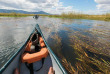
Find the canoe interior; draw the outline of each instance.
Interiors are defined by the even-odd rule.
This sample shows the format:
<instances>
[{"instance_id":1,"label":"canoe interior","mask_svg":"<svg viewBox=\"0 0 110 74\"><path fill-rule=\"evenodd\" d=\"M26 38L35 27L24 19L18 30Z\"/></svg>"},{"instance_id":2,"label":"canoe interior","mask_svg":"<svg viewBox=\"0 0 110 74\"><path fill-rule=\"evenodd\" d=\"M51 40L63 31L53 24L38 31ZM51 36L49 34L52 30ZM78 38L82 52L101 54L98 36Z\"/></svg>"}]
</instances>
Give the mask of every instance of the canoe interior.
<instances>
[{"instance_id":1,"label":"canoe interior","mask_svg":"<svg viewBox=\"0 0 110 74\"><path fill-rule=\"evenodd\" d=\"M34 71L34 74L48 74L48 71L51 66L52 68L52 63L50 55L49 55L45 58L43 66L39 71ZM30 72L28 68L26 67L25 63L22 63L21 66L20 70L20 74L30 74ZM36 66L37 68L38 63ZM34 63L34 65L35 65L35 64Z\"/></svg>"}]
</instances>

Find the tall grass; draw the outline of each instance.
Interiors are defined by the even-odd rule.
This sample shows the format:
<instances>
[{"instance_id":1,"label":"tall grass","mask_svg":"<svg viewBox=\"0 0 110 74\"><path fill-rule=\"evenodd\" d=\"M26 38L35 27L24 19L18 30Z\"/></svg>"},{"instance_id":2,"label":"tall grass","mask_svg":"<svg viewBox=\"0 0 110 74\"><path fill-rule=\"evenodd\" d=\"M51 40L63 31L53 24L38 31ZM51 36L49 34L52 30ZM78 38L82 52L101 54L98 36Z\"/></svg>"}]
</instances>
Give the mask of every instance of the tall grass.
<instances>
[{"instance_id":1,"label":"tall grass","mask_svg":"<svg viewBox=\"0 0 110 74\"><path fill-rule=\"evenodd\" d=\"M70 18L80 19L81 18L85 18L86 15L84 14L72 12L68 12L70 13L63 13L60 15L61 17Z\"/></svg>"},{"instance_id":2,"label":"tall grass","mask_svg":"<svg viewBox=\"0 0 110 74\"><path fill-rule=\"evenodd\" d=\"M91 15L80 13L73 12L69 12L67 13L63 13L60 15L39 15L42 16L55 17L60 18L64 18L77 19L86 19L97 20L101 20L110 21L110 13L108 13L100 15Z\"/></svg>"},{"instance_id":3,"label":"tall grass","mask_svg":"<svg viewBox=\"0 0 110 74\"><path fill-rule=\"evenodd\" d=\"M13 17L17 17L30 16L34 16L36 14L28 14L16 13L0 13L0 16L6 16L11 17L9 16Z\"/></svg>"}]
</instances>

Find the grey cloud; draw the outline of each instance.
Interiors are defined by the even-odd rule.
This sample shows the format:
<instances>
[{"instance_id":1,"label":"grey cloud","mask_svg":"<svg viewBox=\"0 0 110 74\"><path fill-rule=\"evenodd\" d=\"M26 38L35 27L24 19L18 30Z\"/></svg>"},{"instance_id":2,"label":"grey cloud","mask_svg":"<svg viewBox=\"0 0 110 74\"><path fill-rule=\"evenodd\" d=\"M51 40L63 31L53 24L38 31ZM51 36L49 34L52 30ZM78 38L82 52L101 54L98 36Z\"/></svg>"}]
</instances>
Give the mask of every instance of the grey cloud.
<instances>
[{"instance_id":1,"label":"grey cloud","mask_svg":"<svg viewBox=\"0 0 110 74\"><path fill-rule=\"evenodd\" d=\"M95 1L98 5L97 4L97 9L98 9L102 12L110 12L110 0L95 0Z\"/></svg>"},{"instance_id":2,"label":"grey cloud","mask_svg":"<svg viewBox=\"0 0 110 74\"><path fill-rule=\"evenodd\" d=\"M101 4L110 4L110 0L95 0L96 3Z\"/></svg>"},{"instance_id":3,"label":"grey cloud","mask_svg":"<svg viewBox=\"0 0 110 74\"><path fill-rule=\"evenodd\" d=\"M14 4L16 3L10 3L12 4L0 1L0 5L7 7L16 8L16 9L20 9L23 8L19 5Z\"/></svg>"},{"instance_id":4,"label":"grey cloud","mask_svg":"<svg viewBox=\"0 0 110 74\"><path fill-rule=\"evenodd\" d=\"M48 1L46 0L27 0L33 3L46 3Z\"/></svg>"},{"instance_id":5,"label":"grey cloud","mask_svg":"<svg viewBox=\"0 0 110 74\"><path fill-rule=\"evenodd\" d=\"M54 4L46 4L45 7L50 8L54 6Z\"/></svg>"},{"instance_id":6,"label":"grey cloud","mask_svg":"<svg viewBox=\"0 0 110 74\"><path fill-rule=\"evenodd\" d=\"M72 10L72 8L67 6L68 7L64 7L62 3L63 2L61 2L58 0L0 0L0 5L1 9L15 9L19 10L32 11L44 11L50 13L54 13L55 14L60 13L64 11L67 11L65 12Z\"/></svg>"},{"instance_id":7,"label":"grey cloud","mask_svg":"<svg viewBox=\"0 0 110 74\"><path fill-rule=\"evenodd\" d=\"M64 10L66 8L61 7L56 9L60 10Z\"/></svg>"}]
</instances>

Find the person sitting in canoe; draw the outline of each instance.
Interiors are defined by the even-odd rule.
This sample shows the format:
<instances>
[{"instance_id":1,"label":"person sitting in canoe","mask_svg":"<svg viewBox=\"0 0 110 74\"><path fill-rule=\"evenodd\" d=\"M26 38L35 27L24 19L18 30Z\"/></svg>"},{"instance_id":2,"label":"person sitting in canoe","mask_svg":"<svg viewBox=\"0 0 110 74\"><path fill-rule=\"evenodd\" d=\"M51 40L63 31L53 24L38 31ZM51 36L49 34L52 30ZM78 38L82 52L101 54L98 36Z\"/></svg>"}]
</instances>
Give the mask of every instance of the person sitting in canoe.
<instances>
[{"instance_id":1,"label":"person sitting in canoe","mask_svg":"<svg viewBox=\"0 0 110 74\"><path fill-rule=\"evenodd\" d=\"M42 67L42 65L39 69L35 70L32 68L32 64L33 66L35 65L33 65L34 63L41 60L44 61L44 57L45 59L48 55L49 54L48 49L47 49L43 39L40 34L38 34L34 33L31 37L29 41L26 46L25 50L22 56L22 62L26 64L27 68L30 70L30 74L34 74L34 71L39 71ZM48 73L49 74L55 74L55 72L53 68L54 67L50 67ZM18 69L15 69L15 73L13 74L20 74Z\"/></svg>"},{"instance_id":2,"label":"person sitting in canoe","mask_svg":"<svg viewBox=\"0 0 110 74\"><path fill-rule=\"evenodd\" d=\"M30 39L30 40L27 45L25 49L25 52L22 57L22 62L32 63L40 60L43 58L46 58L48 55L48 51L45 45L43 38L38 34L33 34L31 38ZM37 39L36 40L36 38L37 38Z\"/></svg>"}]
</instances>

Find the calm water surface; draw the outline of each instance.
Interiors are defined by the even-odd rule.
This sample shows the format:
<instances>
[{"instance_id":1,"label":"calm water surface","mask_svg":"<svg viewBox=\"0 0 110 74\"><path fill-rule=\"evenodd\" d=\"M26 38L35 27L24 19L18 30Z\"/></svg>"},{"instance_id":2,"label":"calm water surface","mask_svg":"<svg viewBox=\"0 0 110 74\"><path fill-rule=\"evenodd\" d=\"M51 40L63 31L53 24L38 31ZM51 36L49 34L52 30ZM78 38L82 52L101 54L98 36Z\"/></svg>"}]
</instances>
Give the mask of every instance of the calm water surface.
<instances>
[{"instance_id":1,"label":"calm water surface","mask_svg":"<svg viewBox=\"0 0 110 74\"><path fill-rule=\"evenodd\" d=\"M43 33L47 41L47 42L52 49L60 60L65 68L71 73L78 71L82 73L83 72L92 73L96 72L95 73L101 72L102 73L109 73L110 69L110 22L103 21L89 20L71 19L67 19L51 18L46 17L42 18L39 18L37 21L37 23L39 23Z\"/></svg>"},{"instance_id":2,"label":"calm water surface","mask_svg":"<svg viewBox=\"0 0 110 74\"><path fill-rule=\"evenodd\" d=\"M12 55L14 55L14 54L25 42L29 36L33 29L35 24L36 24L36 20L35 20L31 17L0 17L0 68L9 60Z\"/></svg>"},{"instance_id":3,"label":"calm water surface","mask_svg":"<svg viewBox=\"0 0 110 74\"><path fill-rule=\"evenodd\" d=\"M21 17L17 18L11 17L0 17L0 67L2 67L11 56L24 44L29 35L32 31L36 23L37 25L37 22L40 26L45 38L47 42L51 48L55 53L64 66L68 71L69 67L71 69L70 73L74 72L75 71L83 71L88 72L92 71L97 72L104 72L106 71L102 71L102 66L100 66L99 67L96 63L98 62L104 65L103 66L103 67L105 67L110 71L109 69L110 65L108 62L110 62L110 22L101 21L89 20L71 19L62 19L56 18L40 17L36 20L31 17ZM104 64L107 63L108 63L108 65ZM95 59L95 64L94 61L93 61ZM91 61L92 65L90 63ZM88 68L90 69L87 69Z\"/></svg>"}]
</instances>

